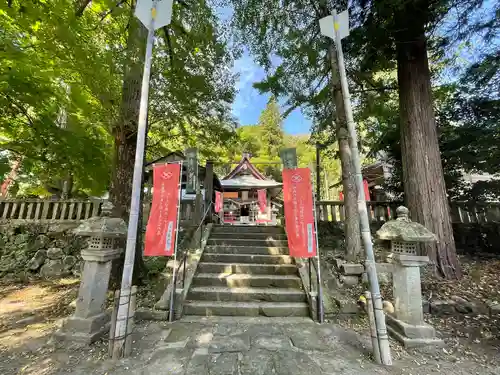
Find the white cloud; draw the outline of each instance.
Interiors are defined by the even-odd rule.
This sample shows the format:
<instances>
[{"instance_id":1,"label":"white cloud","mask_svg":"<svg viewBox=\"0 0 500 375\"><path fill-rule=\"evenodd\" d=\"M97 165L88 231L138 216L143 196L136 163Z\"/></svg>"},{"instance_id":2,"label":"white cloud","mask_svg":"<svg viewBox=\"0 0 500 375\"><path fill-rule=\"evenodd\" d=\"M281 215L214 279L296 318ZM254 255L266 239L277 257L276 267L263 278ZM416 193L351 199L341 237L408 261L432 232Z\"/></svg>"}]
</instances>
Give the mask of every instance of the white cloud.
<instances>
[{"instance_id":1,"label":"white cloud","mask_svg":"<svg viewBox=\"0 0 500 375\"><path fill-rule=\"evenodd\" d=\"M243 55L234 63L233 71L239 75L239 78L235 86L238 92L232 107L232 113L242 122L246 122L243 117L246 110L252 107L253 100L260 94L253 87L254 83L262 79L264 75L264 70L256 64L254 62L252 58L246 50Z\"/></svg>"}]
</instances>

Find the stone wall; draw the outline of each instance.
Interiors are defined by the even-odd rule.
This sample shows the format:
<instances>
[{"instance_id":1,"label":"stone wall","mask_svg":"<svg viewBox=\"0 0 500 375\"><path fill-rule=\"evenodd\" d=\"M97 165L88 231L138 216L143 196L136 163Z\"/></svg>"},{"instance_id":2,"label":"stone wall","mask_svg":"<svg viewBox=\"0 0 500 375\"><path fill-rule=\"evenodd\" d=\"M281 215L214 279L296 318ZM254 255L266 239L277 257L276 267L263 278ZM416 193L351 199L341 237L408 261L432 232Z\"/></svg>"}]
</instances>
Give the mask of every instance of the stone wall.
<instances>
[{"instance_id":1,"label":"stone wall","mask_svg":"<svg viewBox=\"0 0 500 375\"><path fill-rule=\"evenodd\" d=\"M48 278L75 275L79 277L82 265L80 252L86 245L85 239L75 236L72 231L80 224L76 222L64 222L37 224L17 221L0 225L0 278L24 281L32 277Z\"/></svg>"}]
</instances>

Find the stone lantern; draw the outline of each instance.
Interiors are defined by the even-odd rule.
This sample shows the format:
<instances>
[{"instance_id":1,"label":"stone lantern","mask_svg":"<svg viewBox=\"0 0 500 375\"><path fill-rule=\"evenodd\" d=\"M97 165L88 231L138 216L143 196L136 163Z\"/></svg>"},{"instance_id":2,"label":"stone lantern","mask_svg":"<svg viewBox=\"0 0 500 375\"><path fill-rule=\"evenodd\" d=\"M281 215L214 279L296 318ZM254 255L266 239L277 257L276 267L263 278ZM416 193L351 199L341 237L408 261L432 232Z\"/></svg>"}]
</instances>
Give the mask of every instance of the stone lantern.
<instances>
[{"instance_id":1,"label":"stone lantern","mask_svg":"<svg viewBox=\"0 0 500 375\"><path fill-rule=\"evenodd\" d=\"M392 335L407 347L414 347L442 343L442 341L436 338L434 328L424 322L423 316L420 271L420 267L426 265L429 261L428 255L421 255L417 252L420 243L437 241L435 235L422 225L409 219L409 210L402 206L396 209L397 219L389 221L382 226L377 232L377 238L390 241L392 256L394 261L393 276L394 314L387 315L387 328Z\"/></svg>"},{"instance_id":2,"label":"stone lantern","mask_svg":"<svg viewBox=\"0 0 500 375\"><path fill-rule=\"evenodd\" d=\"M109 329L110 314L105 309L108 287L112 266L112 261L120 257L123 251L123 245L127 232L127 224L120 218L110 217L113 206L110 202L105 202L102 207L102 213L100 217L93 217L85 221L75 230L75 234L88 237L88 245L86 249L82 250L81 255L85 263L80 284L75 313L63 323L62 327L55 335L78 343L89 344L103 336Z\"/></svg>"}]
</instances>

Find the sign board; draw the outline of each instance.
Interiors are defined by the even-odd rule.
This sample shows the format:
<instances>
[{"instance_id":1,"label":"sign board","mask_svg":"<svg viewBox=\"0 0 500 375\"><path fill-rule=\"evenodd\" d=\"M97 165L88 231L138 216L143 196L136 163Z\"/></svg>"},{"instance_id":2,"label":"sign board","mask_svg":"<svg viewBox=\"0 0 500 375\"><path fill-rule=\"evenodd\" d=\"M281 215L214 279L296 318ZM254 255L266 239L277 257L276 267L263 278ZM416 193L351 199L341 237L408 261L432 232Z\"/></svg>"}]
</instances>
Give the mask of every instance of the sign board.
<instances>
[{"instance_id":1,"label":"sign board","mask_svg":"<svg viewBox=\"0 0 500 375\"><path fill-rule=\"evenodd\" d=\"M147 29L149 29L151 24L151 20L154 16L154 30L170 24L171 22L173 0L164 0L156 1L156 8L157 9L153 10L154 0L138 0L136 5L135 14L138 19L142 22Z\"/></svg>"},{"instance_id":2,"label":"sign board","mask_svg":"<svg viewBox=\"0 0 500 375\"><path fill-rule=\"evenodd\" d=\"M316 244L316 238L315 221L313 211L313 200L311 178L311 174L309 168L299 168L295 169L283 169L283 191L286 229L290 254L290 256L307 258L316 256L317 251Z\"/></svg>"},{"instance_id":3,"label":"sign board","mask_svg":"<svg viewBox=\"0 0 500 375\"><path fill-rule=\"evenodd\" d=\"M321 34L335 40L335 32L337 29L341 40L349 35L349 15L348 10L346 10L337 15L337 19L335 23L335 16L333 15L327 16L319 20L320 26Z\"/></svg>"},{"instance_id":4,"label":"sign board","mask_svg":"<svg viewBox=\"0 0 500 375\"><path fill-rule=\"evenodd\" d=\"M176 241L178 213L180 181L181 173L181 165L177 163L171 164L155 165L153 171L153 182L154 190L150 214L146 230L144 256L170 256L174 254Z\"/></svg>"},{"instance_id":5,"label":"sign board","mask_svg":"<svg viewBox=\"0 0 500 375\"><path fill-rule=\"evenodd\" d=\"M285 169L292 169L297 168L297 156L296 149L294 148L286 148L288 149L283 149L281 152L281 156L284 168Z\"/></svg>"},{"instance_id":6,"label":"sign board","mask_svg":"<svg viewBox=\"0 0 500 375\"><path fill-rule=\"evenodd\" d=\"M196 194L197 189L198 185L198 169L197 148L190 148L185 150L186 156L186 171L187 175L186 184L186 194Z\"/></svg>"}]
</instances>

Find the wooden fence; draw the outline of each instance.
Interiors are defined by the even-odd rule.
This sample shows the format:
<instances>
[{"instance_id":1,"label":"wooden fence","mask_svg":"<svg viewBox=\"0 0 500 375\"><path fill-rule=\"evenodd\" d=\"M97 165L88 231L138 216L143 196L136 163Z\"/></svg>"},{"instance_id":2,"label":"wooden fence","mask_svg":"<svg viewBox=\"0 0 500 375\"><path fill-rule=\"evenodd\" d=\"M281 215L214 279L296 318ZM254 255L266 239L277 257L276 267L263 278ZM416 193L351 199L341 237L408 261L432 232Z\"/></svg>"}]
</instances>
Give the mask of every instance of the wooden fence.
<instances>
[{"instance_id":1,"label":"wooden fence","mask_svg":"<svg viewBox=\"0 0 500 375\"><path fill-rule=\"evenodd\" d=\"M72 200L0 200L0 220L17 220L40 221L46 221L50 220L57 221L73 221L84 220L94 216L98 216L101 212L102 200L96 200L80 201Z\"/></svg>"},{"instance_id":2,"label":"wooden fence","mask_svg":"<svg viewBox=\"0 0 500 375\"><path fill-rule=\"evenodd\" d=\"M20 220L40 222L49 221L76 221L85 220L91 217L100 215L103 200L51 200L21 199L19 200L0 200L0 221L11 220ZM194 200L183 200L181 203L180 213L181 221L187 221L192 220L194 212ZM149 207L152 202L145 202L145 215L149 215Z\"/></svg>"},{"instance_id":3,"label":"wooden fence","mask_svg":"<svg viewBox=\"0 0 500 375\"><path fill-rule=\"evenodd\" d=\"M500 203L496 202L451 202L450 205L452 222L457 223L477 223L500 222ZM343 222L345 217L344 201L317 201L317 217L319 222ZM367 204L368 212L370 221L376 223L382 223L396 218L396 208L402 204L399 202L383 202L369 201Z\"/></svg>"},{"instance_id":4,"label":"wooden fence","mask_svg":"<svg viewBox=\"0 0 500 375\"><path fill-rule=\"evenodd\" d=\"M98 216L101 212L102 200L31 200L0 200L0 220L54 221L78 221L87 219L93 216ZM494 202L450 202L452 221L456 223L477 223L500 222L500 203ZM345 217L344 205L343 201L318 201L317 206L317 217L319 222L343 222ZM376 202L367 202L370 222L383 223L396 217L396 210L400 202ZM194 211L194 200L182 200L180 211L181 221L189 221L193 219ZM150 202L145 202L144 216L149 215Z\"/></svg>"}]
</instances>

